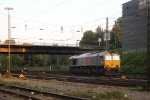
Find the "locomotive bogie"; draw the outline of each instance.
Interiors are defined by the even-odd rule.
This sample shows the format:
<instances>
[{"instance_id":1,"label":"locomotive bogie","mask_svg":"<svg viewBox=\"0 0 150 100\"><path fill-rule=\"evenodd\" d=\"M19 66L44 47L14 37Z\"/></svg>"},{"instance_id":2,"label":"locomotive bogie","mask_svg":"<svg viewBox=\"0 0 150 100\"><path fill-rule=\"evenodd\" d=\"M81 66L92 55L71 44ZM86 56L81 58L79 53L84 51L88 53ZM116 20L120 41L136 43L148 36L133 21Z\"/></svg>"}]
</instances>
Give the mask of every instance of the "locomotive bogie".
<instances>
[{"instance_id":1,"label":"locomotive bogie","mask_svg":"<svg viewBox=\"0 0 150 100\"><path fill-rule=\"evenodd\" d=\"M70 71L72 74L76 74L89 75L94 75L103 74L104 73L104 69L102 67L92 66L72 66L70 67Z\"/></svg>"}]
</instances>

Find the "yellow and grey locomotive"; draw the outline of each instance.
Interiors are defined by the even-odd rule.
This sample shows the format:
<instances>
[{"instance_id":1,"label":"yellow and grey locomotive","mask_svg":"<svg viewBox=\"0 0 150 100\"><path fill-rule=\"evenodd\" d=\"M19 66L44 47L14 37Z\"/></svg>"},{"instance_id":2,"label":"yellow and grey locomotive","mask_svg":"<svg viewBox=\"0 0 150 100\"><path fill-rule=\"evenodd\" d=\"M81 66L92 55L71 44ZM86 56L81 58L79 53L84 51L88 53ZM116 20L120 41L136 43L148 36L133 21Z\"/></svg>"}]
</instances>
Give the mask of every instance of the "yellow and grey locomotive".
<instances>
[{"instance_id":1,"label":"yellow and grey locomotive","mask_svg":"<svg viewBox=\"0 0 150 100\"><path fill-rule=\"evenodd\" d=\"M118 69L120 69L120 55L117 53L110 51L111 52L105 51L104 52L94 53L87 53L79 55L77 55L70 57L71 63L70 69L70 73L75 74L86 74L90 75L93 74L110 74L118 72Z\"/></svg>"}]
</instances>

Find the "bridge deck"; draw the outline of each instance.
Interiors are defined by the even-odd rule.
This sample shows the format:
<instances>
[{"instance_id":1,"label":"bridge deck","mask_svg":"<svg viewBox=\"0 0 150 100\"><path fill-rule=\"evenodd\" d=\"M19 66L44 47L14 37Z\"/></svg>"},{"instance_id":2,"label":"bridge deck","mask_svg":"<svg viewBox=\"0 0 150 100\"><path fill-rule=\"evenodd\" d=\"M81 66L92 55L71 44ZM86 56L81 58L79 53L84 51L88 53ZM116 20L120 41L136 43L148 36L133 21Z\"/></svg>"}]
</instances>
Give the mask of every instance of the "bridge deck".
<instances>
[{"instance_id":1,"label":"bridge deck","mask_svg":"<svg viewBox=\"0 0 150 100\"><path fill-rule=\"evenodd\" d=\"M11 45L11 51L10 49L11 54L69 54L67 55L81 54L83 53L97 51L94 49L86 49L78 47L75 47L71 46L73 47L65 46L49 46L33 45ZM0 45L0 52L1 54L5 54L8 53L8 45Z\"/></svg>"}]
</instances>

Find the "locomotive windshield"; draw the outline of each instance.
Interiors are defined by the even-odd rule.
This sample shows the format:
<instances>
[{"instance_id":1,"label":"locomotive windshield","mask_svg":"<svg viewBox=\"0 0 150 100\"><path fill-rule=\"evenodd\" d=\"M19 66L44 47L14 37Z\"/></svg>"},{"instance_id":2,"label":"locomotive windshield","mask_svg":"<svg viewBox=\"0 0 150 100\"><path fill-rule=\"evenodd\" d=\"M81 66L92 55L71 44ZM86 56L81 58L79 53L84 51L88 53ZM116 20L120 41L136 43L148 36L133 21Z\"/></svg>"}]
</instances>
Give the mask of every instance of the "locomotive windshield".
<instances>
[{"instance_id":1,"label":"locomotive windshield","mask_svg":"<svg viewBox=\"0 0 150 100\"><path fill-rule=\"evenodd\" d=\"M112 56L110 55L106 55L105 58L105 60L112 60Z\"/></svg>"},{"instance_id":2,"label":"locomotive windshield","mask_svg":"<svg viewBox=\"0 0 150 100\"><path fill-rule=\"evenodd\" d=\"M120 60L120 57L117 55L113 55L113 60Z\"/></svg>"}]
</instances>

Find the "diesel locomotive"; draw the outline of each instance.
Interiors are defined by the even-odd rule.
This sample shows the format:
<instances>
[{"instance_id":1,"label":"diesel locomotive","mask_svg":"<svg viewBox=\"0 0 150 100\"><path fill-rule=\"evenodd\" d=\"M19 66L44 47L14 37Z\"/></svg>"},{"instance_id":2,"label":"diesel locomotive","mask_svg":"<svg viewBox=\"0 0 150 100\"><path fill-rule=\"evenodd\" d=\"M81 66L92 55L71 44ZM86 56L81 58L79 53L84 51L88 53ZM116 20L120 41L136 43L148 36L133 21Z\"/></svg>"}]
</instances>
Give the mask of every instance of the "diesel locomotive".
<instances>
[{"instance_id":1,"label":"diesel locomotive","mask_svg":"<svg viewBox=\"0 0 150 100\"><path fill-rule=\"evenodd\" d=\"M92 53L87 53L79 55L75 55L70 57L71 63L70 67L69 69L71 74L85 74L90 75L94 74L99 75L112 75L116 73L117 73L120 68L120 55L117 53L113 51L102 51L104 52Z\"/></svg>"}]
</instances>

